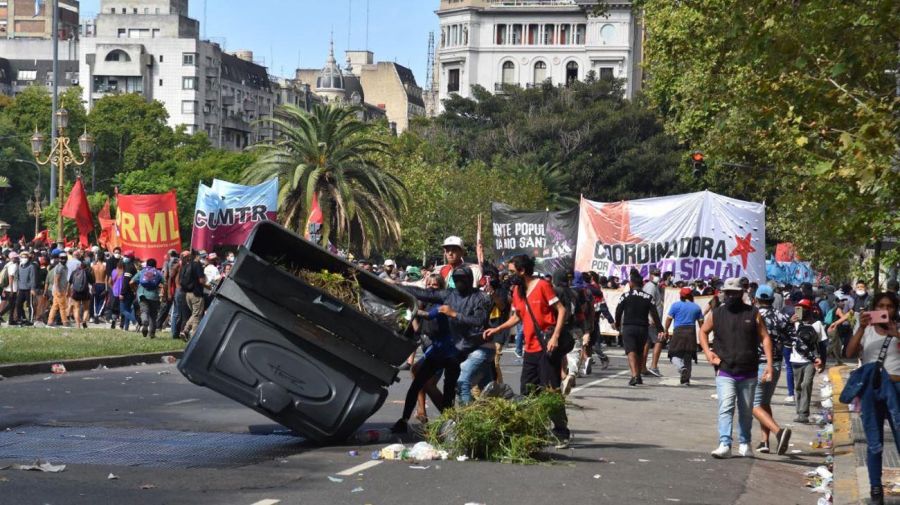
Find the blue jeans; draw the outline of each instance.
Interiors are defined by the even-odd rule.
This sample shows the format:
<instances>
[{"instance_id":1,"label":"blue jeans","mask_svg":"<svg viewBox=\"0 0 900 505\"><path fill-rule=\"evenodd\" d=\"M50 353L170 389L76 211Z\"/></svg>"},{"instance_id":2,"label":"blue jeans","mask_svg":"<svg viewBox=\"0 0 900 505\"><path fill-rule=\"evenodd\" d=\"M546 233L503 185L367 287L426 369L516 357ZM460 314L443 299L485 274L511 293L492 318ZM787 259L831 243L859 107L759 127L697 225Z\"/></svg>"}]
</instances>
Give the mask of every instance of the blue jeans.
<instances>
[{"instance_id":1,"label":"blue jeans","mask_svg":"<svg viewBox=\"0 0 900 505\"><path fill-rule=\"evenodd\" d=\"M751 440L751 433L753 417L752 412L753 400L758 379L754 376L748 379L737 381L728 377L719 375L715 378L718 398L718 430L720 443L731 447L732 441L733 417L736 406L738 411L738 424L739 444L749 444Z\"/></svg>"},{"instance_id":2,"label":"blue jeans","mask_svg":"<svg viewBox=\"0 0 900 505\"><path fill-rule=\"evenodd\" d=\"M137 324L137 319L134 313L133 306L133 299L120 300L121 328L126 331L129 329L129 324L133 323Z\"/></svg>"},{"instance_id":3,"label":"blue jeans","mask_svg":"<svg viewBox=\"0 0 900 505\"><path fill-rule=\"evenodd\" d=\"M171 334L173 338L179 338L180 326L182 326L182 319L187 306L184 293L178 290L173 298L172 310L170 318Z\"/></svg>"},{"instance_id":4,"label":"blue jeans","mask_svg":"<svg viewBox=\"0 0 900 505\"><path fill-rule=\"evenodd\" d=\"M793 371L792 366L790 362L790 356L793 348L787 347L783 348L784 367L786 374L786 379L788 392L788 396L795 396L793 375Z\"/></svg>"},{"instance_id":5,"label":"blue jeans","mask_svg":"<svg viewBox=\"0 0 900 505\"><path fill-rule=\"evenodd\" d=\"M762 377L765 371L766 363L760 363L758 369L758 382L754 397L753 407L766 406L770 406L774 395L781 372L781 361L773 363L773 373L770 381L765 383L761 382Z\"/></svg>"},{"instance_id":6,"label":"blue jeans","mask_svg":"<svg viewBox=\"0 0 900 505\"><path fill-rule=\"evenodd\" d=\"M516 345L515 350L516 354L520 355L523 354L524 348L524 332L522 324L518 324L516 331L515 344Z\"/></svg>"},{"instance_id":7,"label":"blue jeans","mask_svg":"<svg viewBox=\"0 0 900 505\"><path fill-rule=\"evenodd\" d=\"M478 348L468 355L468 357L460 364L460 373L457 383L457 388L460 399L460 405L466 405L472 401L471 390L473 383L483 387L493 379L493 361L495 353L495 349L482 348Z\"/></svg>"},{"instance_id":8,"label":"blue jeans","mask_svg":"<svg viewBox=\"0 0 900 505\"><path fill-rule=\"evenodd\" d=\"M874 398L872 394L864 394L861 398L861 417L867 443L867 449L866 462L870 486L882 486L882 480L884 429L884 423L886 419L893 433L895 443L900 451L900 426L899 419L894 419L885 401ZM900 383L892 383L895 393L900 395Z\"/></svg>"}]
</instances>

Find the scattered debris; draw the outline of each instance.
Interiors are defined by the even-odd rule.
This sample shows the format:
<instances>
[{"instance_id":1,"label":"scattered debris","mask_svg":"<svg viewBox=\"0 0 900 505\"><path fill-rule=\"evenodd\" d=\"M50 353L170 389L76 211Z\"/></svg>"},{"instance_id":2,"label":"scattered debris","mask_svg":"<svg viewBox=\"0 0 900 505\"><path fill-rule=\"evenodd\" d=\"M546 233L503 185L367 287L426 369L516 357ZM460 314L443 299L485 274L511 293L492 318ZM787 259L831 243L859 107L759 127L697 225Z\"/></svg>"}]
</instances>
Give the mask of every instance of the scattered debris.
<instances>
[{"instance_id":1,"label":"scattered debris","mask_svg":"<svg viewBox=\"0 0 900 505\"><path fill-rule=\"evenodd\" d=\"M342 480L344 479L335 477L329 476L328 477L328 478L331 482L336 483L341 483L344 481Z\"/></svg>"},{"instance_id":2,"label":"scattered debris","mask_svg":"<svg viewBox=\"0 0 900 505\"><path fill-rule=\"evenodd\" d=\"M177 360L174 356L168 355L166 355L161 357L161 362L165 364L174 364L178 361Z\"/></svg>"},{"instance_id":3,"label":"scattered debris","mask_svg":"<svg viewBox=\"0 0 900 505\"><path fill-rule=\"evenodd\" d=\"M430 468L430 466L422 466L416 465L412 465L408 467L411 469L420 470L426 470Z\"/></svg>"},{"instance_id":4,"label":"scattered debris","mask_svg":"<svg viewBox=\"0 0 900 505\"><path fill-rule=\"evenodd\" d=\"M72 435L63 435L63 438L75 438L86 439L86 435L80 434L74 434Z\"/></svg>"},{"instance_id":5,"label":"scattered debris","mask_svg":"<svg viewBox=\"0 0 900 505\"><path fill-rule=\"evenodd\" d=\"M140 487L140 489L145 490L154 489L157 487L153 484L142 484Z\"/></svg>"},{"instance_id":6,"label":"scattered debris","mask_svg":"<svg viewBox=\"0 0 900 505\"><path fill-rule=\"evenodd\" d=\"M666 501L673 502L679 502L682 500L675 498L666 498Z\"/></svg>"},{"instance_id":7,"label":"scattered debris","mask_svg":"<svg viewBox=\"0 0 900 505\"><path fill-rule=\"evenodd\" d=\"M447 459L448 455L447 451L439 451L430 444L426 442L420 442L415 444L408 454L408 457L413 460L420 461L427 461L439 459Z\"/></svg>"},{"instance_id":8,"label":"scattered debris","mask_svg":"<svg viewBox=\"0 0 900 505\"><path fill-rule=\"evenodd\" d=\"M356 433L355 436L356 441L365 444L384 442L390 440L392 433L387 429L371 429L367 430L361 430Z\"/></svg>"},{"instance_id":9,"label":"scattered debris","mask_svg":"<svg viewBox=\"0 0 900 505\"><path fill-rule=\"evenodd\" d=\"M380 455L381 459L390 460L399 460L404 459L404 454L407 450L403 444L391 444L381 450Z\"/></svg>"},{"instance_id":10,"label":"scattered debris","mask_svg":"<svg viewBox=\"0 0 900 505\"><path fill-rule=\"evenodd\" d=\"M93 370L97 371L104 370L108 370L108 367L104 365L100 364L95 368Z\"/></svg>"},{"instance_id":11,"label":"scattered debris","mask_svg":"<svg viewBox=\"0 0 900 505\"><path fill-rule=\"evenodd\" d=\"M357 493L365 491L363 490L365 489L361 487L357 487L352 490L351 489L351 493Z\"/></svg>"},{"instance_id":12,"label":"scattered debris","mask_svg":"<svg viewBox=\"0 0 900 505\"><path fill-rule=\"evenodd\" d=\"M348 455L352 457L356 457L359 456L359 452L356 450L352 450L348 452Z\"/></svg>"},{"instance_id":13,"label":"scattered debris","mask_svg":"<svg viewBox=\"0 0 900 505\"><path fill-rule=\"evenodd\" d=\"M704 462L708 461L704 458L691 458L693 459L688 459L689 462Z\"/></svg>"},{"instance_id":14,"label":"scattered debris","mask_svg":"<svg viewBox=\"0 0 900 505\"><path fill-rule=\"evenodd\" d=\"M4 380L5 378L4 376L0 375L0 381Z\"/></svg>"},{"instance_id":15,"label":"scattered debris","mask_svg":"<svg viewBox=\"0 0 900 505\"><path fill-rule=\"evenodd\" d=\"M798 454L802 453L802 450L796 449L795 449L790 452L793 454Z\"/></svg>"},{"instance_id":16,"label":"scattered debris","mask_svg":"<svg viewBox=\"0 0 900 505\"><path fill-rule=\"evenodd\" d=\"M601 477L601 475L600 474L597 474L593 475L593 478L596 479L600 479Z\"/></svg>"},{"instance_id":17,"label":"scattered debris","mask_svg":"<svg viewBox=\"0 0 900 505\"><path fill-rule=\"evenodd\" d=\"M456 460L460 462L464 462L468 460L469 459L467 456L463 455L456 457Z\"/></svg>"},{"instance_id":18,"label":"scattered debris","mask_svg":"<svg viewBox=\"0 0 900 505\"><path fill-rule=\"evenodd\" d=\"M119 478L118 476L112 473L109 473L109 474L107 477L108 480L118 480Z\"/></svg>"},{"instance_id":19,"label":"scattered debris","mask_svg":"<svg viewBox=\"0 0 900 505\"><path fill-rule=\"evenodd\" d=\"M651 461L644 459L643 459L638 459L638 461L642 463L647 463Z\"/></svg>"},{"instance_id":20,"label":"scattered debris","mask_svg":"<svg viewBox=\"0 0 900 505\"><path fill-rule=\"evenodd\" d=\"M51 371L53 374L57 374L57 375L66 373L66 369L64 365L60 363L55 364L51 365Z\"/></svg>"},{"instance_id":21,"label":"scattered debris","mask_svg":"<svg viewBox=\"0 0 900 505\"><path fill-rule=\"evenodd\" d=\"M172 373L172 372L168 370L165 370L157 372L157 375L171 375Z\"/></svg>"},{"instance_id":22,"label":"scattered debris","mask_svg":"<svg viewBox=\"0 0 900 505\"><path fill-rule=\"evenodd\" d=\"M66 465L54 465L48 462L40 461L34 461L31 465L14 464L0 468L0 470L7 469L27 471L36 471L52 473L58 473L63 471L66 469Z\"/></svg>"}]
</instances>

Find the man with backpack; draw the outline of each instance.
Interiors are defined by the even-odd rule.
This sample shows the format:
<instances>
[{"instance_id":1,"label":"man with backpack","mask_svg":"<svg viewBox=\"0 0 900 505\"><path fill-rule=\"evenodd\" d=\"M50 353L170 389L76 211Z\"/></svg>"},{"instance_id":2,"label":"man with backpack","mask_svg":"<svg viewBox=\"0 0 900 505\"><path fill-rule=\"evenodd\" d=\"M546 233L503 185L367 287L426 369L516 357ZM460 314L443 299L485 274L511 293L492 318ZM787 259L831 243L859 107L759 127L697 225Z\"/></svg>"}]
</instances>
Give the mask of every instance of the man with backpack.
<instances>
[{"instance_id":1,"label":"man with backpack","mask_svg":"<svg viewBox=\"0 0 900 505\"><path fill-rule=\"evenodd\" d=\"M68 295L70 300L76 325L76 327L86 329L89 318L89 304L92 297L92 289L94 282L94 278L93 273L89 267L89 260L79 260L70 274Z\"/></svg>"},{"instance_id":2,"label":"man with backpack","mask_svg":"<svg viewBox=\"0 0 900 505\"><path fill-rule=\"evenodd\" d=\"M137 288L137 296L141 312L141 332L144 337L149 336L152 340L156 335L156 327L157 317L160 305L160 297L159 290L163 280L161 272L156 268L157 264L156 259L151 258L146 261L146 266L131 280L131 284Z\"/></svg>"},{"instance_id":3,"label":"man with backpack","mask_svg":"<svg viewBox=\"0 0 900 505\"><path fill-rule=\"evenodd\" d=\"M562 268L553 273L552 279L554 292L559 300L566 310L566 316L560 339L560 353L567 355L575 349L577 343L579 348L572 359L567 359L563 364L561 388L563 395L567 396L575 385L577 375L580 369L582 348L589 342L589 332L584 328L585 318L585 301L570 285L573 273Z\"/></svg>"},{"instance_id":4,"label":"man with backpack","mask_svg":"<svg viewBox=\"0 0 900 505\"><path fill-rule=\"evenodd\" d=\"M204 287L206 284L206 279L202 267L193 254L182 255L179 277L179 282L182 292L185 293L185 301L191 316L186 323L183 331L181 334L182 339L187 340L191 337L192 333L198 326L204 310Z\"/></svg>"},{"instance_id":5,"label":"man with backpack","mask_svg":"<svg viewBox=\"0 0 900 505\"><path fill-rule=\"evenodd\" d=\"M47 325L51 327L56 326L55 319L58 311L61 318L61 322L63 326L69 326L68 320L69 310L68 301L69 273L66 263L67 255L63 252L58 252L56 259L56 264L48 275L47 290L52 296L52 301L50 311L48 316Z\"/></svg>"},{"instance_id":6,"label":"man with backpack","mask_svg":"<svg viewBox=\"0 0 900 505\"><path fill-rule=\"evenodd\" d=\"M810 406L812 391L813 379L816 372L821 371L822 361L819 355L819 342L827 338L823 325L816 318L812 301L805 298L797 302L795 315L791 318L795 325L793 350L790 358L793 375L796 402L797 416L793 422L805 424L809 422Z\"/></svg>"}]
</instances>

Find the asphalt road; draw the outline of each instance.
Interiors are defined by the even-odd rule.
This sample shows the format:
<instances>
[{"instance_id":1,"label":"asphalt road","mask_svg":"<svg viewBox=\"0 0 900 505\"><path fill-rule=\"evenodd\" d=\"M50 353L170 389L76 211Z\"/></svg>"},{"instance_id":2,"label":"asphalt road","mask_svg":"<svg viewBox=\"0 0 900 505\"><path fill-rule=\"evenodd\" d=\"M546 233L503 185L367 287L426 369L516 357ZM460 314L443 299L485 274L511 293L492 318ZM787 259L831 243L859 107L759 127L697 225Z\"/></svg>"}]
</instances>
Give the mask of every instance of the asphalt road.
<instances>
[{"instance_id":1,"label":"asphalt road","mask_svg":"<svg viewBox=\"0 0 900 505\"><path fill-rule=\"evenodd\" d=\"M160 364L50 376L29 376L0 381L0 467L39 458L68 465L61 473L26 472L9 469L0 471L0 504L281 504L394 504L401 503L513 505L555 503L809 504L819 498L804 488L803 473L825 461L824 451L813 451L807 442L814 438L814 426L796 426L790 454L714 461L707 453L717 445L715 392L711 370L702 360L691 387L679 387L673 366L663 364L664 379L646 378L644 387L630 388L621 350L611 350L612 367L581 380L571 399L569 415L574 437L571 448L552 452L552 462L529 466L476 462L438 461L423 464L424 468L402 462L372 462L369 454L387 444L314 447L288 436L269 420L209 390L191 384L171 365ZM394 386L384 407L365 426L386 428L398 418L409 377L404 374L403 382ZM504 375L516 385L520 368L511 352L504 355ZM793 418L793 407L777 405L775 418L786 422ZM779 402L786 393L782 386L775 397Z\"/></svg>"}]
</instances>

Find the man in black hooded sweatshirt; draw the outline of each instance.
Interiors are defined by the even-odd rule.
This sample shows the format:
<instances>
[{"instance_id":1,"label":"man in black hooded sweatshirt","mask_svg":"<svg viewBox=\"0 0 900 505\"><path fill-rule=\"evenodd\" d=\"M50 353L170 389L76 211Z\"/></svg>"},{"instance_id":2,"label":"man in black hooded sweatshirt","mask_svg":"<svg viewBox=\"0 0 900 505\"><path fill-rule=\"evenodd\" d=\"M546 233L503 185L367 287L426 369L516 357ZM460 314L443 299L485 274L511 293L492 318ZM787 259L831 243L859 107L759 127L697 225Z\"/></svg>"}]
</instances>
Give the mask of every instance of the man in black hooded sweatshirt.
<instances>
[{"instance_id":1,"label":"man in black hooded sweatshirt","mask_svg":"<svg viewBox=\"0 0 900 505\"><path fill-rule=\"evenodd\" d=\"M488 320L488 299L477 289L473 287L474 275L469 267L460 267L453 270L452 275L455 288L448 290L429 290L411 287L401 287L423 302L440 305L428 312L420 314L438 322L439 333L434 339L431 347L426 351L424 360L407 393L402 418L397 421L391 431L395 433L407 433L407 422L415 407L418 394L426 383L440 371L444 369L444 404L441 411L453 405L455 399L457 382L460 372L460 365L470 353L484 343L482 336Z\"/></svg>"}]
</instances>

